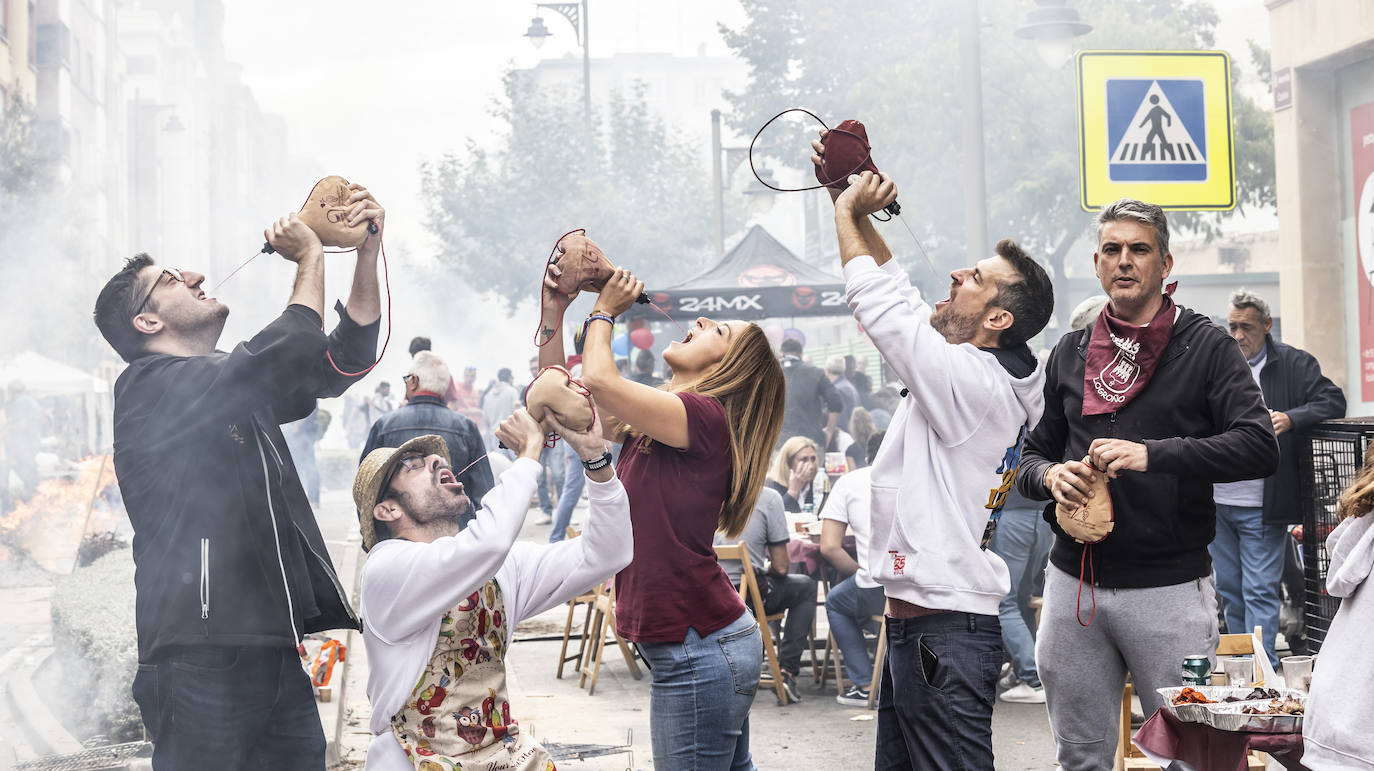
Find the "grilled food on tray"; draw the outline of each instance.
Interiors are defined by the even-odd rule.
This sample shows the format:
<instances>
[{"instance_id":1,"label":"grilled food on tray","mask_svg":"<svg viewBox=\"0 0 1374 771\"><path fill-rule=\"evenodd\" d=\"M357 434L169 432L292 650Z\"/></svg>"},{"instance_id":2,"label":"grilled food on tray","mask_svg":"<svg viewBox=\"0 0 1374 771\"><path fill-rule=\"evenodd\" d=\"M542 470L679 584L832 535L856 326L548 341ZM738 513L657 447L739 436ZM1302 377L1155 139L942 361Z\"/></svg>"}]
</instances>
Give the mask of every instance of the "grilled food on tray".
<instances>
[{"instance_id":1,"label":"grilled food on tray","mask_svg":"<svg viewBox=\"0 0 1374 771\"><path fill-rule=\"evenodd\" d=\"M1241 711L1245 714L1264 715L1304 715L1304 706L1302 702L1294 698L1280 699L1275 698L1266 705L1243 707Z\"/></svg>"}]
</instances>

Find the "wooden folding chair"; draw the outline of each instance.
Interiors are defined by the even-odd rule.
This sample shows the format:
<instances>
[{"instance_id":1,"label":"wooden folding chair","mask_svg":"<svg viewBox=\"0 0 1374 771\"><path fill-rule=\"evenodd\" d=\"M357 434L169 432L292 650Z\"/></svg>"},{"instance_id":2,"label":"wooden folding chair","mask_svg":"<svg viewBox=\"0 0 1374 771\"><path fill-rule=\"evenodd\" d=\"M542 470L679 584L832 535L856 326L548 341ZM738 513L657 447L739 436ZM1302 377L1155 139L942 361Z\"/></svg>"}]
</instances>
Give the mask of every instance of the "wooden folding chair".
<instances>
[{"instance_id":1,"label":"wooden folding chair","mask_svg":"<svg viewBox=\"0 0 1374 771\"><path fill-rule=\"evenodd\" d=\"M882 676L882 669L885 663L886 641L886 614L873 616L873 620L881 620L881 624L875 656L872 678L870 683L868 705L868 709L873 709L877 703Z\"/></svg>"},{"instance_id":2,"label":"wooden folding chair","mask_svg":"<svg viewBox=\"0 0 1374 771\"><path fill-rule=\"evenodd\" d=\"M747 548L742 544L714 546L718 560L738 560L742 567L739 592L747 607L751 609L758 622L768 670L760 676L760 686L774 688L779 706L786 706L789 702L783 682L776 649L770 627L770 622L784 618L784 613L769 615L765 612L764 605Z\"/></svg>"},{"instance_id":3,"label":"wooden folding chair","mask_svg":"<svg viewBox=\"0 0 1374 771\"><path fill-rule=\"evenodd\" d=\"M565 625L556 677L561 680L565 666L568 662L577 661L574 672L581 670L587 647L588 634L595 608L596 591L592 590L568 601L568 614ZM577 649L572 655L567 652L572 634L573 622L578 608L585 608L581 631L578 636ZM570 525L564 530L568 539L576 538L581 534L578 529Z\"/></svg>"},{"instance_id":4,"label":"wooden folding chair","mask_svg":"<svg viewBox=\"0 0 1374 771\"><path fill-rule=\"evenodd\" d=\"M1251 634L1221 634L1216 653L1220 656L1252 655L1252 681L1256 684L1262 684L1272 680L1272 671L1262 645L1262 627L1256 626ZM1117 771L1125 771L1129 769L1160 769L1158 765L1147 759L1134 744L1131 738L1131 705L1134 685L1129 681L1125 685L1121 707L1119 738L1115 767ZM1262 771L1266 768L1267 755L1253 751L1247 754L1247 768L1253 771Z\"/></svg>"},{"instance_id":5,"label":"wooden folding chair","mask_svg":"<svg viewBox=\"0 0 1374 771\"><path fill-rule=\"evenodd\" d=\"M584 658L579 667L580 674L579 687L588 687L588 694L593 696L603 657L607 636L614 635L615 622L614 607L614 585L609 581L595 589L592 602L593 616L590 649L586 652L591 655ZM642 679L642 675L635 661L635 654L624 640L615 635L615 641L621 652L632 676L636 680Z\"/></svg>"}]
</instances>

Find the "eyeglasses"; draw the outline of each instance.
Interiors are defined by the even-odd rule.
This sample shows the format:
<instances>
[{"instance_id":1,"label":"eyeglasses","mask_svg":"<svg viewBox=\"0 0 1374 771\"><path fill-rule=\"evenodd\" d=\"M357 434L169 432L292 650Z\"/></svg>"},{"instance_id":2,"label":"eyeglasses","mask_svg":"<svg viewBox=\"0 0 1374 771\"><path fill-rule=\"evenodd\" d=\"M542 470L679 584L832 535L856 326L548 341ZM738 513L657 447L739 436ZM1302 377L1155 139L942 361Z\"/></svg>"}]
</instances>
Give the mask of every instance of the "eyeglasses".
<instances>
[{"instance_id":1,"label":"eyeglasses","mask_svg":"<svg viewBox=\"0 0 1374 771\"><path fill-rule=\"evenodd\" d=\"M401 378L402 383L404 383L410 379L415 378L418 380L417 376L411 373L406 373Z\"/></svg>"},{"instance_id":2,"label":"eyeglasses","mask_svg":"<svg viewBox=\"0 0 1374 771\"><path fill-rule=\"evenodd\" d=\"M153 292L161 282L163 276L168 276L176 282L185 283L185 279L182 273L178 269L174 268L166 267L161 272L140 303L137 307L133 315L136 316L140 314L150 299Z\"/></svg>"},{"instance_id":3,"label":"eyeglasses","mask_svg":"<svg viewBox=\"0 0 1374 771\"><path fill-rule=\"evenodd\" d=\"M417 452L404 454L387 475L379 489L380 495L384 496L396 478L402 470L409 471L417 471L425 468L426 464L425 460L426 456Z\"/></svg>"}]
</instances>

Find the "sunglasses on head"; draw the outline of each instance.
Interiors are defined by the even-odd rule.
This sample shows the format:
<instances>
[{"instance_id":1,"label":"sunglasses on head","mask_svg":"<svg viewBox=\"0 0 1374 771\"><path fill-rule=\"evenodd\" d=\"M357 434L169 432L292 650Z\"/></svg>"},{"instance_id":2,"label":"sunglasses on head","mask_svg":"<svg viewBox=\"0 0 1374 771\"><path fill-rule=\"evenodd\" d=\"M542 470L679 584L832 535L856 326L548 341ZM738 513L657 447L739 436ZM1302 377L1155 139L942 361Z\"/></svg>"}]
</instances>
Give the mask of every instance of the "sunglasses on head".
<instances>
[{"instance_id":1,"label":"sunglasses on head","mask_svg":"<svg viewBox=\"0 0 1374 771\"><path fill-rule=\"evenodd\" d=\"M182 273L178 269L169 267L164 267L161 272L140 303L137 307L133 315L136 316L140 314L150 299L153 292L162 281L163 276L168 276L175 282L185 283L185 279Z\"/></svg>"}]
</instances>

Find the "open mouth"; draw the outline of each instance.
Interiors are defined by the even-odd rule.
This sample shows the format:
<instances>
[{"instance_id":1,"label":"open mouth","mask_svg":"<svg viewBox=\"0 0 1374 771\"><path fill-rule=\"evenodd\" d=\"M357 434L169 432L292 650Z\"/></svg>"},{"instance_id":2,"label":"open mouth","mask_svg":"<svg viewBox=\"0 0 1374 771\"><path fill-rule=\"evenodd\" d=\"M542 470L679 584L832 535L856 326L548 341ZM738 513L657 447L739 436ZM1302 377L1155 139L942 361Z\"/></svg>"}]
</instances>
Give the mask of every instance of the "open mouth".
<instances>
[{"instance_id":1,"label":"open mouth","mask_svg":"<svg viewBox=\"0 0 1374 771\"><path fill-rule=\"evenodd\" d=\"M444 468L438 472L437 479L439 486L450 489L461 491L463 487L462 483L457 480L451 469Z\"/></svg>"}]
</instances>

